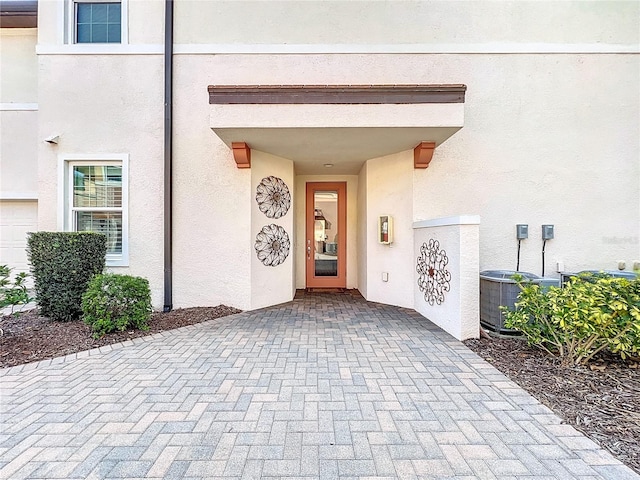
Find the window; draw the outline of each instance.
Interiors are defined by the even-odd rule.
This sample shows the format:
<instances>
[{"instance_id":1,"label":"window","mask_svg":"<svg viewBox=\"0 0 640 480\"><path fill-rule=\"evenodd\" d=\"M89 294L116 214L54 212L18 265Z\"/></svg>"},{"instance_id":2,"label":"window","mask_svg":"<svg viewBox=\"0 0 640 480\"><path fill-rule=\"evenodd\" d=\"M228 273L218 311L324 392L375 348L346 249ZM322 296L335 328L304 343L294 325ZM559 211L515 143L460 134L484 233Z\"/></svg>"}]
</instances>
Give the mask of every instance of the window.
<instances>
[{"instance_id":1,"label":"window","mask_svg":"<svg viewBox=\"0 0 640 480\"><path fill-rule=\"evenodd\" d=\"M124 155L98 156L80 156L74 155L73 158L63 158L61 167L64 184L62 194L63 223L62 228L67 231L90 231L105 234L107 238L107 266L123 266L128 264L127 176L128 156Z\"/></svg>"},{"instance_id":2,"label":"window","mask_svg":"<svg viewBox=\"0 0 640 480\"><path fill-rule=\"evenodd\" d=\"M120 2L98 2L87 1L83 2L74 2L75 9L74 13L75 25L75 43L122 43L122 6Z\"/></svg>"}]
</instances>

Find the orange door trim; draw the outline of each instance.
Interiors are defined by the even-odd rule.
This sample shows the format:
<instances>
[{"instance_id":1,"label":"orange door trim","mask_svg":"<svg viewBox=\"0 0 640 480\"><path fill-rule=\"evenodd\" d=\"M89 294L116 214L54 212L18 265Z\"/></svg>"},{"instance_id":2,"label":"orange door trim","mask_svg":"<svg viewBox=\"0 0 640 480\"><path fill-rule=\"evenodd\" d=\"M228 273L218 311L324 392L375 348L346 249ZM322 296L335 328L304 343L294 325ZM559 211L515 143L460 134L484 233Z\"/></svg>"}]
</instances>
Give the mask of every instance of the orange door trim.
<instances>
[{"instance_id":1,"label":"orange door trim","mask_svg":"<svg viewBox=\"0 0 640 480\"><path fill-rule=\"evenodd\" d=\"M305 244L306 288L346 288L346 259L347 233L346 214L347 210L346 193L346 182L307 182L306 187L306 206L305 210L306 232ZM314 210L314 196L316 191L338 191L338 235L337 248L339 253L337 257L337 277L315 276L315 259L314 226L315 217Z\"/></svg>"}]
</instances>

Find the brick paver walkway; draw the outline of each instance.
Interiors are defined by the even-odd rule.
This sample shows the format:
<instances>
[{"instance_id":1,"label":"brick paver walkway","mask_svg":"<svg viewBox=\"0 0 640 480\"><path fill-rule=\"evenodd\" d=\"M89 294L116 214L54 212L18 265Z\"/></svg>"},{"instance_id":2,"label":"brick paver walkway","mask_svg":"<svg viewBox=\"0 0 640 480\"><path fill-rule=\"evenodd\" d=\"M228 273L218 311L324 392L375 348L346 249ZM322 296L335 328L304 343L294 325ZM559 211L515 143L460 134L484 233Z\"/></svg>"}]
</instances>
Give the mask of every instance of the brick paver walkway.
<instances>
[{"instance_id":1,"label":"brick paver walkway","mask_svg":"<svg viewBox=\"0 0 640 480\"><path fill-rule=\"evenodd\" d=\"M639 477L557 417L480 358L411 310L365 302L352 294L332 295L306 295L280 306L219 319L115 346L36 364L0 370L1 399L0 470L1 478L323 478L414 478L507 479L526 478L635 479Z\"/></svg>"}]
</instances>

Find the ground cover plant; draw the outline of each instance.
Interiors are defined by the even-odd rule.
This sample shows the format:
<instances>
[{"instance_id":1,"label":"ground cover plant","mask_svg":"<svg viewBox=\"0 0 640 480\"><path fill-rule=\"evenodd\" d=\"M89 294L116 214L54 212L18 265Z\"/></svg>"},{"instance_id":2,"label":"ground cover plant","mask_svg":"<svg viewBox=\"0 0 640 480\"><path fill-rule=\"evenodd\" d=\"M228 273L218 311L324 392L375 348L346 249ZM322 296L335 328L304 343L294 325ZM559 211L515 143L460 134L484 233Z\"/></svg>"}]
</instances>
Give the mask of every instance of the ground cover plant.
<instances>
[{"instance_id":1,"label":"ground cover plant","mask_svg":"<svg viewBox=\"0 0 640 480\"><path fill-rule=\"evenodd\" d=\"M0 265L0 309L9 308L12 314L32 301L32 299L26 285L26 281L28 274L24 272L20 272L11 279L11 269L6 265Z\"/></svg>"}]
</instances>

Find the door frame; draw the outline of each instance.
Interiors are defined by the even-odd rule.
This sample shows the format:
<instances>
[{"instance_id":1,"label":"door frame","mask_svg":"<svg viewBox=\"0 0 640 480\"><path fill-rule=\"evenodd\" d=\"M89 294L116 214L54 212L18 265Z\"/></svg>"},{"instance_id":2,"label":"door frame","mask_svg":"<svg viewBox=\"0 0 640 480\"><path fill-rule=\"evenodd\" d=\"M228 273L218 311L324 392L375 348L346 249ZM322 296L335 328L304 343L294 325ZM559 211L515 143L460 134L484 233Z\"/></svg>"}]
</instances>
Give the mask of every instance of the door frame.
<instances>
[{"instance_id":1,"label":"door frame","mask_svg":"<svg viewBox=\"0 0 640 480\"><path fill-rule=\"evenodd\" d=\"M306 231L304 248L306 288L346 288L347 242L347 182L306 182L306 196L305 217ZM314 196L316 191L337 191L338 195L338 237L337 248L339 253L337 257L337 277L315 276L315 243L314 235L315 207Z\"/></svg>"}]
</instances>

